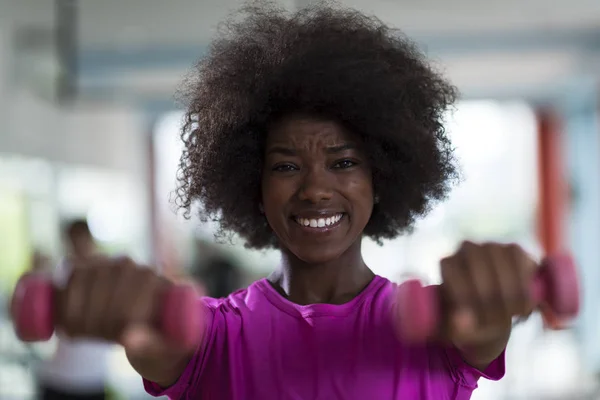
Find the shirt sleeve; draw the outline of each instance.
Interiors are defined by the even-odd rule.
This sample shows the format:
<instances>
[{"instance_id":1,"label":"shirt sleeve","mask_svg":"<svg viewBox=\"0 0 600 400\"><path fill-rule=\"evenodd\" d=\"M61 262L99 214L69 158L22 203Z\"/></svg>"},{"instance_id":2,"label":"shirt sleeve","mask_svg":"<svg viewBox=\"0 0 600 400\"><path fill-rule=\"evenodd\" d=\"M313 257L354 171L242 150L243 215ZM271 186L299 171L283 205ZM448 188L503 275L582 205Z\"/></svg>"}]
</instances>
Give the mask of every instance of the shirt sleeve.
<instances>
[{"instance_id":1,"label":"shirt sleeve","mask_svg":"<svg viewBox=\"0 0 600 400\"><path fill-rule=\"evenodd\" d=\"M180 377L173 385L167 388L163 388L154 382L142 378L145 391L153 397L160 397L165 396L172 400L183 400L187 398L189 392L195 389L204 369L206 355L210 348L210 344L213 340L214 326L214 318L215 312L213 308L207 305L203 299L202 301L207 314L204 336L201 344L198 348Z\"/></svg>"},{"instance_id":2,"label":"shirt sleeve","mask_svg":"<svg viewBox=\"0 0 600 400\"><path fill-rule=\"evenodd\" d=\"M498 381L504 377L505 373L505 355L506 349L487 367L485 371L481 371L467 364L462 357L457 349L453 347L449 347L446 351L447 364L455 383L470 389L474 389L477 388L477 383L480 378L494 381Z\"/></svg>"}]
</instances>

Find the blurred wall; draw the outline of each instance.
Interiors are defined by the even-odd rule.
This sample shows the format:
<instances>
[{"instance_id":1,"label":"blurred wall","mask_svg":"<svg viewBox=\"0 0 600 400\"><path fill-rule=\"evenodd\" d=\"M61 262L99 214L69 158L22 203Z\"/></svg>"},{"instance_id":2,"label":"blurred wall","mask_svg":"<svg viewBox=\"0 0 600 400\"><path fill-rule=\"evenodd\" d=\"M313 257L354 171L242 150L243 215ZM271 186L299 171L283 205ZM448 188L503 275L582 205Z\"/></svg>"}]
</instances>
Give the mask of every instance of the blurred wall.
<instances>
[{"instance_id":1,"label":"blurred wall","mask_svg":"<svg viewBox=\"0 0 600 400\"><path fill-rule=\"evenodd\" d=\"M33 26L40 25L40 37L51 33L54 22L52 1L39 2L0 0L0 153L13 153L67 163L80 164L111 168L139 174L146 170L146 158L143 149L147 148L147 128L144 116L136 106L127 103L117 104L90 103L73 106L60 106L44 96L53 96L58 72L51 64L56 61L53 44L39 43L39 47L45 47L29 56L18 52L16 44L20 33L30 30L35 37Z\"/></svg>"}]
</instances>

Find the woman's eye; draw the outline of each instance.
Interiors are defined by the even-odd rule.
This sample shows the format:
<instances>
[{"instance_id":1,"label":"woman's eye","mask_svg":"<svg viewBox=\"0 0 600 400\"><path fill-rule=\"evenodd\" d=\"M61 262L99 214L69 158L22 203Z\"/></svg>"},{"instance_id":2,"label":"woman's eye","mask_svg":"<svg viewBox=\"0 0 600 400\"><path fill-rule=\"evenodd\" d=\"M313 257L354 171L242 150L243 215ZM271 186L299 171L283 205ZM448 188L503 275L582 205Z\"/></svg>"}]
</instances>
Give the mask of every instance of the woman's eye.
<instances>
[{"instance_id":1,"label":"woman's eye","mask_svg":"<svg viewBox=\"0 0 600 400\"><path fill-rule=\"evenodd\" d=\"M293 171L297 169L294 165L288 164L280 164L273 167L273 171L282 172L288 172Z\"/></svg>"},{"instance_id":2,"label":"woman's eye","mask_svg":"<svg viewBox=\"0 0 600 400\"><path fill-rule=\"evenodd\" d=\"M352 167L356 165L357 165L357 163L351 160L345 159L347 160L342 160L338 162L335 163L333 167L336 168L340 169L344 169Z\"/></svg>"}]
</instances>

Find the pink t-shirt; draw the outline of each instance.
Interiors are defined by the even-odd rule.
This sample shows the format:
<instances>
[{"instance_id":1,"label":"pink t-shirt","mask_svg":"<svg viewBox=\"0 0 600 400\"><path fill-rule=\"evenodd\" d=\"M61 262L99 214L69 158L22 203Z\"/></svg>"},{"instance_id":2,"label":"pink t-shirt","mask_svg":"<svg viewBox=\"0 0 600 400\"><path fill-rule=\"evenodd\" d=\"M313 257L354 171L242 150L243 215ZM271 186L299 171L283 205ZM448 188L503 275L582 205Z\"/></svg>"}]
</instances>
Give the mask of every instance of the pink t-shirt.
<instances>
[{"instance_id":1,"label":"pink t-shirt","mask_svg":"<svg viewBox=\"0 0 600 400\"><path fill-rule=\"evenodd\" d=\"M390 298L395 285L386 279L377 276L354 300L342 305L316 304L301 306L290 302L279 294L265 278L223 299L204 298L209 314L205 339L179 380L170 388L163 390L152 382L144 381L145 391L154 396L167 396L171 399L266 400L330 400L335 399L354 400L377 399L468 400L480 377L498 381L504 374L504 353L483 373L465 364L455 349L432 345L417 347L404 346L395 336L389 310Z\"/></svg>"}]
</instances>

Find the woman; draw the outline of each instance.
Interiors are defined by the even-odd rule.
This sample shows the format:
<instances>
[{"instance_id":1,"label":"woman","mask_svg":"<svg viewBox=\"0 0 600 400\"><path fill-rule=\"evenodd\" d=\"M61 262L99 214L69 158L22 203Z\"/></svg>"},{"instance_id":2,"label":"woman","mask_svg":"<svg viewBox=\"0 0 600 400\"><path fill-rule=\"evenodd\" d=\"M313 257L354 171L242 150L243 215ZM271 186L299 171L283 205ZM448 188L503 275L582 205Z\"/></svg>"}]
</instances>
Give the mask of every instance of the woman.
<instances>
[{"instance_id":1,"label":"woman","mask_svg":"<svg viewBox=\"0 0 600 400\"><path fill-rule=\"evenodd\" d=\"M67 338L61 332L57 337L57 346L55 352L50 358L43 361L37 370L40 389L39 399L44 400L103 400L107 398L108 358L115 345L103 341L86 338ZM86 265L90 259L98 256L98 248L86 221L82 219L76 219L68 223L65 227L64 235L69 258L80 260L82 268ZM52 273L53 280L58 287L65 285L71 273L69 263L61 262Z\"/></svg>"},{"instance_id":2,"label":"woman","mask_svg":"<svg viewBox=\"0 0 600 400\"><path fill-rule=\"evenodd\" d=\"M396 324L389 312L396 285L373 273L361 256L361 238L390 239L408 231L414 222L446 195L456 175L451 144L445 134L442 117L455 98L455 89L431 69L424 58L408 40L379 21L354 11L319 5L290 15L268 4L244 8L240 19L234 17L199 65L197 78L190 86L187 119L182 136L185 146L180 166L179 204L189 212L193 204L202 203L201 219L218 219L222 236L237 234L253 249L275 248L281 250L281 264L271 275L223 299L203 298L206 326L199 348L182 348L166 342L153 327L153 310L160 306L160 293L167 284L148 269L139 268L130 260L98 260L87 269L75 269L61 303L62 328L73 336L94 336L123 343L132 366L142 375L147 392L155 396L166 395L173 399L469 399L480 377L498 380L504 375L504 351L510 334L512 316L526 316L533 311L527 288L536 264L516 245L464 243L457 253L441 261L444 303L443 330L437 339L425 345L411 345L394 333Z\"/></svg>"}]
</instances>

